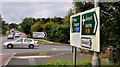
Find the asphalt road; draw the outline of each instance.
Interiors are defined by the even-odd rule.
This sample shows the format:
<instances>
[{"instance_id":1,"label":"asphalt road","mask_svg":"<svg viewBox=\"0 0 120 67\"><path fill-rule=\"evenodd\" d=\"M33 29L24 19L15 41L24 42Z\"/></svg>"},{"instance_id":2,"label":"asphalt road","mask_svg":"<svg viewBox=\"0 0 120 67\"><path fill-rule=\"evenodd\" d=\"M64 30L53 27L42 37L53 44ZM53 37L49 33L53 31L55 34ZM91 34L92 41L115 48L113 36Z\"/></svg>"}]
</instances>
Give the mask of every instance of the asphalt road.
<instances>
[{"instance_id":1,"label":"asphalt road","mask_svg":"<svg viewBox=\"0 0 120 67\"><path fill-rule=\"evenodd\" d=\"M33 65L46 64L58 62L64 61L65 62L72 62L73 56L72 52L66 51L62 52L64 51L49 51L45 52L47 54L44 55L35 53L27 53L29 52L25 53L20 53L16 54L8 64L8 66L10 66L14 67L12 66L17 67L15 66L20 67L26 67L23 65ZM87 60L92 57L85 55L80 55L78 51L77 56L77 61L80 60L84 60L82 61ZM44 54L44 52L42 53Z\"/></svg>"},{"instance_id":2,"label":"asphalt road","mask_svg":"<svg viewBox=\"0 0 120 67\"><path fill-rule=\"evenodd\" d=\"M7 39L7 37L0 37L0 38L2 42L0 44L0 51L3 51L1 52L0 53L1 54L14 53L20 53L33 52L42 52L55 51L62 51L62 52L66 51L70 51L71 53L72 49L71 46L63 45L54 45L46 44L48 45L43 44L39 44L39 47L38 47L34 49L30 49L25 47L26 48L18 48L8 49L3 46L3 45L5 42L14 41L19 38L11 39ZM21 37L22 37L22 36L21 35Z\"/></svg>"},{"instance_id":3,"label":"asphalt road","mask_svg":"<svg viewBox=\"0 0 120 67\"><path fill-rule=\"evenodd\" d=\"M48 44L48 45L43 44L39 44L39 47L35 48L37 49L22 48L16 48L10 49L4 48L3 43L10 41L14 41L19 38L11 39L7 39L7 37L4 37L0 38L1 40L2 38L2 42L0 46L2 49L1 48L2 54L12 53L16 53L16 54L11 60L8 64L9 65L36 65L42 63L48 63L52 61L56 61L56 59L66 61L70 60L71 62L72 60L72 50L71 46L63 45L52 45ZM85 56L81 56L80 54L76 55L78 56L80 60L83 60L88 58Z\"/></svg>"},{"instance_id":4,"label":"asphalt road","mask_svg":"<svg viewBox=\"0 0 120 67\"><path fill-rule=\"evenodd\" d=\"M0 47L2 47L2 51L3 55L5 53L18 53L31 52L40 52L53 51L71 51L71 49L72 51L71 46L61 45L51 45L47 44L49 45L40 44L38 45L40 46L34 49L30 49L25 47L23 48L18 48L8 49L3 46L3 43L11 41L14 41L19 38L11 39L7 39L7 37L2 37L2 45L1 43Z\"/></svg>"}]
</instances>

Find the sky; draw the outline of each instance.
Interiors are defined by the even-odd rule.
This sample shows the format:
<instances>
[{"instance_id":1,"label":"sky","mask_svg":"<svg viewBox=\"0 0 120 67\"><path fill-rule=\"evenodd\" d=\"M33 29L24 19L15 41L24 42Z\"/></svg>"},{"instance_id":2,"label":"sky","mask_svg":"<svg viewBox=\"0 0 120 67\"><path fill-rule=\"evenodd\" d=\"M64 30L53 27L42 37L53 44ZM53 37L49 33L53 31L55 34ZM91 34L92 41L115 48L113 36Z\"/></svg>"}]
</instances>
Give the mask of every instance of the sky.
<instances>
[{"instance_id":1,"label":"sky","mask_svg":"<svg viewBox=\"0 0 120 67\"><path fill-rule=\"evenodd\" d=\"M23 19L26 17L40 18L44 18L42 17L46 18L51 17L49 18L57 16L55 17L62 17L66 16L68 12L73 5L72 6L72 2L2 2L2 16L3 20L4 20L8 23L16 23L18 24L22 22L22 18Z\"/></svg>"}]
</instances>

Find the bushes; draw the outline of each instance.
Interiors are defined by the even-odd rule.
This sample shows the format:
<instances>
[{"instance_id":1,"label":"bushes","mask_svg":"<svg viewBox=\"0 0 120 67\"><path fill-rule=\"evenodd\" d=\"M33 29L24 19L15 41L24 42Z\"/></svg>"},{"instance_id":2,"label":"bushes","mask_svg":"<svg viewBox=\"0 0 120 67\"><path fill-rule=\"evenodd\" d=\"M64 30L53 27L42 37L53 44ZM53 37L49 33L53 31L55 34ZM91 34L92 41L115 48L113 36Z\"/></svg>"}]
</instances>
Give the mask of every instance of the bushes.
<instances>
[{"instance_id":1,"label":"bushes","mask_svg":"<svg viewBox=\"0 0 120 67\"><path fill-rule=\"evenodd\" d=\"M60 25L57 24L53 25L50 29L48 33L48 40L56 41L59 42L64 43L68 43L68 40L70 40L70 26L68 25Z\"/></svg>"}]
</instances>

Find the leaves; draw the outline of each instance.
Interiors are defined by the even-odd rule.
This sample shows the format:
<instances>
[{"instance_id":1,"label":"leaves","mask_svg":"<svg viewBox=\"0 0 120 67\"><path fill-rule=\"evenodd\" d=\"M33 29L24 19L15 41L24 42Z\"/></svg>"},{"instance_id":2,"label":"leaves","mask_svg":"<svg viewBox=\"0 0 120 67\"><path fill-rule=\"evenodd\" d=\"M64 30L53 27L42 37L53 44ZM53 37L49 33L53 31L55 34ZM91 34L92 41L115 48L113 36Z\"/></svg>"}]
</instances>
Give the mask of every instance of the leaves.
<instances>
[{"instance_id":1,"label":"leaves","mask_svg":"<svg viewBox=\"0 0 120 67\"><path fill-rule=\"evenodd\" d=\"M30 29L31 31L31 27L35 22L36 24L36 20L33 18L27 18L23 19L23 20L21 24L21 27L24 33L28 35L29 34L31 34Z\"/></svg>"}]
</instances>

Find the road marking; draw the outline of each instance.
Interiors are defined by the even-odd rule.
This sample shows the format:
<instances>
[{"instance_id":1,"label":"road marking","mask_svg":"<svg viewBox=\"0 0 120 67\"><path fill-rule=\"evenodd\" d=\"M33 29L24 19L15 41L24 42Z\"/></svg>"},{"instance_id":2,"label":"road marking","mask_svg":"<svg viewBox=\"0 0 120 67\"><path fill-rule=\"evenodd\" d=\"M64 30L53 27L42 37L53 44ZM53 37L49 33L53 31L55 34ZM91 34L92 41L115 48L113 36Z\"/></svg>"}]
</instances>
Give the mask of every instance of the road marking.
<instances>
[{"instance_id":1,"label":"road marking","mask_svg":"<svg viewBox=\"0 0 120 67\"><path fill-rule=\"evenodd\" d=\"M36 65L36 63L34 59L28 59L29 63L29 65Z\"/></svg>"},{"instance_id":2,"label":"road marking","mask_svg":"<svg viewBox=\"0 0 120 67\"><path fill-rule=\"evenodd\" d=\"M37 58L48 58L52 56L15 56L12 58L24 59Z\"/></svg>"},{"instance_id":3,"label":"road marking","mask_svg":"<svg viewBox=\"0 0 120 67\"><path fill-rule=\"evenodd\" d=\"M4 61L7 63L3 63L3 65L7 65L16 53L12 54L10 58L9 57L7 61Z\"/></svg>"}]
</instances>

